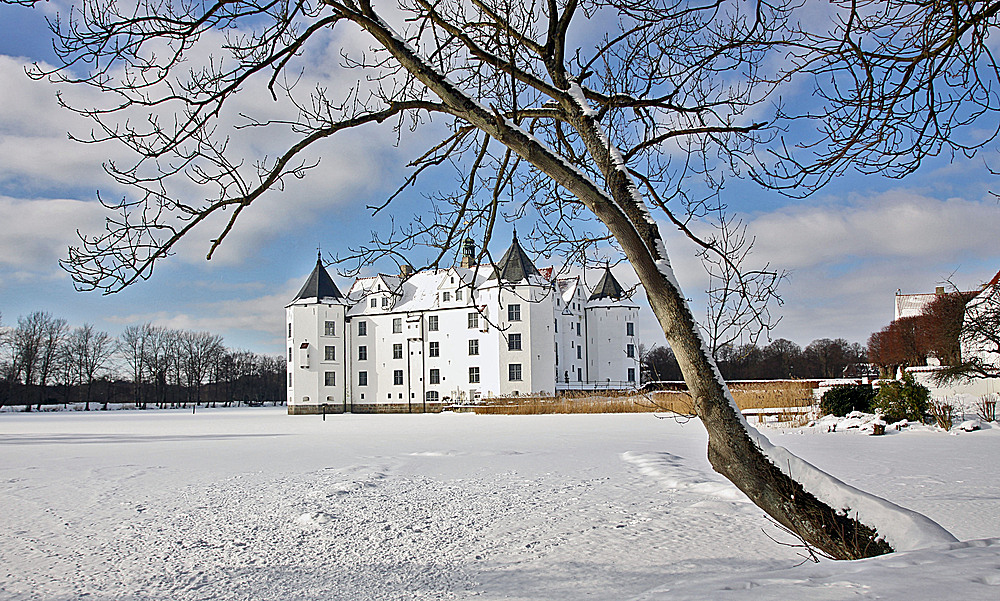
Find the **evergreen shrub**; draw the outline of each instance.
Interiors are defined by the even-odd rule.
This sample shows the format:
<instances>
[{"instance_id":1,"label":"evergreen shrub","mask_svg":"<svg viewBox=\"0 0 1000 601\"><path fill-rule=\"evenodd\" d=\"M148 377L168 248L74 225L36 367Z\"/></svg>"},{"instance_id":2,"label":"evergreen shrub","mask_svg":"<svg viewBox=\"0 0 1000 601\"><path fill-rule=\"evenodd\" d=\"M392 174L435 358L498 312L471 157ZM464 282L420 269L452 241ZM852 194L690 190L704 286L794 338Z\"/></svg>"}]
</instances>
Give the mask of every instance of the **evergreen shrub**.
<instances>
[{"instance_id":1,"label":"evergreen shrub","mask_svg":"<svg viewBox=\"0 0 1000 601\"><path fill-rule=\"evenodd\" d=\"M891 381L882 383L875 397L874 406L883 416L887 422L892 423L905 419L909 421L922 422L928 418L930 392L928 388L916 382L913 376L908 373L904 373L902 381Z\"/></svg>"},{"instance_id":2,"label":"evergreen shrub","mask_svg":"<svg viewBox=\"0 0 1000 601\"><path fill-rule=\"evenodd\" d=\"M823 414L831 414L842 418L853 411L870 412L875 393L871 385L865 384L847 384L835 386L825 392L821 397L820 408Z\"/></svg>"}]
</instances>

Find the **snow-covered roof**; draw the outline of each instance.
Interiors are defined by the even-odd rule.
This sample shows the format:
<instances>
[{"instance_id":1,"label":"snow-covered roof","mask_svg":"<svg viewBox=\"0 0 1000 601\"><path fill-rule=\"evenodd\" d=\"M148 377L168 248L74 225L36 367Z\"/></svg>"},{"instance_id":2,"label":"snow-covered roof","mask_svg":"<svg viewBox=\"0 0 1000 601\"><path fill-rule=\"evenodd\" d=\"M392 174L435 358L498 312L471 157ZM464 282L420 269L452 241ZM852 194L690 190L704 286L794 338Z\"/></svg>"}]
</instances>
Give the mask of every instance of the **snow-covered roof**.
<instances>
[{"instance_id":1,"label":"snow-covered roof","mask_svg":"<svg viewBox=\"0 0 1000 601\"><path fill-rule=\"evenodd\" d=\"M523 281L530 283L541 283L545 280L518 242L515 229L511 245L496 266L496 276L501 282L517 283Z\"/></svg>"},{"instance_id":2,"label":"snow-covered roof","mask_svg":"<svg viewBox=\"0 0 1000 601\"><path fill-rule=\"evenodd\" d=\"M621 300L624 294L624 289L614 277L609 267L606 267L601 279L588 299L591 301L603 299Z\"/></svg>"}]
</instances>

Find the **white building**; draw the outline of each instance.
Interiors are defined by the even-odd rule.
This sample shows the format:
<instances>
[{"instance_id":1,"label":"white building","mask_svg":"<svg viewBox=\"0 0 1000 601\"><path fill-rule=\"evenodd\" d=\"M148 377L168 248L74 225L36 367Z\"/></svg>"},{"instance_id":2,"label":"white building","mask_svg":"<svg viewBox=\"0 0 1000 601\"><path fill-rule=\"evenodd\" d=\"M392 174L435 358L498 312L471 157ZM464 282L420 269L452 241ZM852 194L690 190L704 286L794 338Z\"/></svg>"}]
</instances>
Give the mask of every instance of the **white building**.
<instances>
[{"instance_id":1,"label":"white building","mask_svg":"<svg viewBox=\"0 0 1000 601\"><path fill-rule=\"evenodd\" d=\"M327 412L410 412L439 411L443 405L487 397L558 393L567 390L620 389L639 386L637 323L639 307L628 299L608 268L593 291L588 292L578 277L552 279L552 269L538 271L515 237L497 265L474 265L474 242L466 239L461 267L356 279L346 295L340 292L318 258L316 267L295 299L286 307L288 374L288 411L292 414Z\"/></svg>"}]
</instances>

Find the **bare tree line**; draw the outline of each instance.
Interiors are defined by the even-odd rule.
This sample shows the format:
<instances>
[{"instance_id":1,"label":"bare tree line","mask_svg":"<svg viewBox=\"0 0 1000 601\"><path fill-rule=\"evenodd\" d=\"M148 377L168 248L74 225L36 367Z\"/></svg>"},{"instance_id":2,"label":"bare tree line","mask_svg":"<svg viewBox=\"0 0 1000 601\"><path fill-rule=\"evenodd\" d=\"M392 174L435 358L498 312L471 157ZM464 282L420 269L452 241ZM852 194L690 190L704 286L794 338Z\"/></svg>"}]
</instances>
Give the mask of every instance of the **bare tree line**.
<instances>
[{"instance_id":1,"label":"bare tree line","mask_svg":"<svg viewBox=\"0 0 1000 601\"><path fill-rule=\"evenodd\" d=\"M107 410L109 403L132 403L139 408L187 407L191 404L254 404L283 401L285 364L282 357L226 348L220 335L158 326L149 323L127 326L117 338L89 323L72 329L65 320L44 311L36 311L26 316L19 317L15 325L4 327L0 320L0 405L24 405L27 412L47 404L82 403L87 411L93 405Z\"/></svg>"}]
</instances>

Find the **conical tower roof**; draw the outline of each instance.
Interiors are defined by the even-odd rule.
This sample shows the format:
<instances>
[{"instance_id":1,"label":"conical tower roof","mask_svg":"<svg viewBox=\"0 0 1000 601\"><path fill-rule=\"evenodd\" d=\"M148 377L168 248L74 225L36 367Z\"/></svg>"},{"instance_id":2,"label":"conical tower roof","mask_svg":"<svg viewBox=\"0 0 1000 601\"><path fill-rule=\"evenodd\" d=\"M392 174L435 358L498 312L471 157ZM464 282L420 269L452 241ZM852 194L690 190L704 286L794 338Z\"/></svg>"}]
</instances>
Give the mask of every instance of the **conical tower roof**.
<instances>
[{"instance_id":1,"label":"conical tower roof","mask_svg":"<svg viewBox=\"0 0 1000 601\"><path fill-rule=\"evenodd\" d=\"M515 229L513 236L512 243L497 265L497 271L496 275L500 280L515 283L526 279L531 275L540 276L539 272L520 245L517 238Z\"/></svg>"},{"instance_id":2,"label":"conical tower roof","mask_svg":"<svg viewBox=\"0 0 1000 601\"><path fill-rule=\"evenodd\" d=\"M589 298L590 301L606 298L616 300L620 300L624 293L624 289L614 277L610 270L610 267L606 267L605 272Z\"/></svg>"},{"instance_id":3,"label":"conical tower roof","mask_svg":"<svg viewBox=\"0 0 1000 601\"><path fill-rule=\"evenodd\" d=\"M318 303L320 299L327 298L335 298L340 300L343 296L322 264L321 256L318 252L316 266L299 292L293 301L315 298Z\"/></svg>"}]
</instances>

